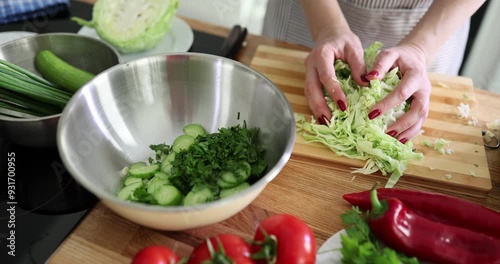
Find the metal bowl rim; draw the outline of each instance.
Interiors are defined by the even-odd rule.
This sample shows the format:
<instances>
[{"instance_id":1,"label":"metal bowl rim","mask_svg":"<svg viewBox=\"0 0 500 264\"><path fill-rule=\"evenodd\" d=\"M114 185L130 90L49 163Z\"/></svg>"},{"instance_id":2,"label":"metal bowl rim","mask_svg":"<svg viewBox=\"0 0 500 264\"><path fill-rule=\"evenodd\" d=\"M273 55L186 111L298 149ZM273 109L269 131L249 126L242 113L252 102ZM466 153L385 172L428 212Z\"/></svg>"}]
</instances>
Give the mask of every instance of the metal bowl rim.
<instances>
[{"instance_id":1,"label":"metal bowl rim","mask_svg":"<svg viewBox=\"0 0 500 264\"><path fill-rule=\"evenodd\" d=\"M112 72L117 71L128 64L139 64L144 61L157 60L166 56L177 56L181 55L191 57L205 57L211 59L221 60L227 63L233 64L238 67L265 81L278 93L279 97L286 105L290 115L292 124L289 132L291 136L286 144L286 148L280 158L276 163L263 177L246 189L231 196L231 198L221 199L198 205L188 206L164 206L125 201L119 199L115 196L105 191L96 190L93 183L86 178L74 171L64 154L64 145L62 147L61 136L63 125L59 125L57 129L57 146L63 163L73 177L82 185L100 199L122 206L154 213L185 213L205 210L212 208L222 207L229 204L234 200L237 200L245 196L266 185L278 175L291 157L296 135L295 119L293 110L290 103L284 94L271 80L261 73L242 63L237 61L216 55L192 52L174 52L158 55L154 55L122 63L115 65L104 71L97 76L91 81L82 87L70 100L63 111L60 120L60 124L66 122L66 114L79 96L87 90L93 88L92 82L98 79L100 75L110 74Z\"/></svg>"},{"instance_id":2,"label":"metal bowl rim","mask_svg":"<svg viewBox=\"0 0 500 264\"><path fill-rule=\"evenodd\" d=\"M97 42L106 46L112 51L118 60L118 64L117 65L121 63L121 58L119 53L113 46L102 40L95 38L75 33L63 32L55 32L53 33L42 33L34 35L22 37L5 43L0 46L0 48L11 45L22 40L27 39L34 39L42 37L59 36L64 36L82 38ZM62 113L63 112L53 115L39 117L25 118L18 118L8 117L0 115L0 121L16 122L20 123L27 122L34 122L46 120L61 117Z\"/></svg>"}]
</instances>

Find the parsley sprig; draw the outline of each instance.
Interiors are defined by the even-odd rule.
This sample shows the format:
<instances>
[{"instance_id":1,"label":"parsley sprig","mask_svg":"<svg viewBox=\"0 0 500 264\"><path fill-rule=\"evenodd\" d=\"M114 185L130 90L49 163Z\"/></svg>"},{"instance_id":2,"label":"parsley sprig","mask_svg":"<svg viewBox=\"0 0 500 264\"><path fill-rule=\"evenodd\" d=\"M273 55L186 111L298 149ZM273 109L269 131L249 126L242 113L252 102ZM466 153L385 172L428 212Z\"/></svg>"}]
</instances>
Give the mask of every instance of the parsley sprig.
<instances>
[{"instance_id":1,"label":"parsley sprig","mask_svg":"<svg viewBox=\"0 0 500 264\"><path fill-rule=\"evenodd\" d=\"M363 264L368 264L372 263L377 264L416 264L420 262L414 257L409 257L390 248L384 246L382 242L371 232L367 219L368 212L361 212L358 207L353 207L345 213L340 216L346 228L347 235L341 235L341 242L342 246L341 250L342 256L342 263Z\"/></svg>"}]
</instances>

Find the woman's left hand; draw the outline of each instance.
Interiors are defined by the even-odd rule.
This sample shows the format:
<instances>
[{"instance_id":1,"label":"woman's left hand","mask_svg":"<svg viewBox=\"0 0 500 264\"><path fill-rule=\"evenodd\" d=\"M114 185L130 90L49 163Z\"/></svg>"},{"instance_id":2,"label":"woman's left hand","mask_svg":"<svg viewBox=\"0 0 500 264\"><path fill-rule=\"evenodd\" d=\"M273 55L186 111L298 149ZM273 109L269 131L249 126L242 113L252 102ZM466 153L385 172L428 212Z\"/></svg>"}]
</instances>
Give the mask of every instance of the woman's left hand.
<instances>
[{"instance_id":1,"label":"woman's left hand","mask_svg":"<svg viewBox=\"0 0 500 264\"><path fill-rule=\"evenodd\" d=\"M385 74L393 68L398 67L402 75L401 81L395 89L382 100L375 104L370 111L369 118L372 119L377 117L411 97L411 103L410 110L388 127L386 133L398 139L400 142L405 143L417 135L420 131L423 124L428 117L431 88L431 84L428 78L426 67L425 54L423 50L415 45L406 44L383 50L378 55L372 69L368 71L366 78L370 80L383 78Z\"/></svg>"}]
</instances>

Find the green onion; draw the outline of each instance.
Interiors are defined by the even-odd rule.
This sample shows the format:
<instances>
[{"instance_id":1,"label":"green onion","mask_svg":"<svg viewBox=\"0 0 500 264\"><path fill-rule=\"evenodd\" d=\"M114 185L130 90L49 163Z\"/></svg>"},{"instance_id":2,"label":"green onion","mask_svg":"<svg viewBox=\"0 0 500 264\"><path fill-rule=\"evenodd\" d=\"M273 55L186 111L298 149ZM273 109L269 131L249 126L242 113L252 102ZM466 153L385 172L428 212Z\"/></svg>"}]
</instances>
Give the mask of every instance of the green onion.
<instances>
[{"instance_id":1,"label":"green onion","mask_svg":"<svg viewBox=\"0 0 500 264\"><path fill-rule=\"evenodd\" d=\"M39 116L39 113L36 112L24 107L8 102L7 102L0 100L0 108L1 108L17 112L34 116Z\"/></svg>"},{"instance_id":2,"label":"green onion","mask_svg":"<svg viewBox=\"0 0 500 264\"><path fill-rule=\"evenodd\" d=\"M12 72L16 72L20 74L22 74L34 80L47 85L50 86L54 86L53 84L39 76L16 65L6 61L0 59L0 64L12 69Z\"/></svg>"},{"instance_id":3,"label":"green onion","mask_svg":"<svg viewBox=\"0 0 500 264\"><path fill-rule=\"evenodd\" d=\"M25 118L27 117L23 115L23 116L14 115L7 113L1 112L2 110L0 106L0 116L2 116L12 118ZM19 115L21 115L20 113Z\"/></svg>"},{"instance_id":4,"label":"green onion","mask_svg":"<svg viewBox=\"0 0 500 264\"><path fill-rule=\"evenodd\" d=\"M5 67L0 66L0 73L4 73L16 78L27 83L42 87L49 90L57 93L63 95L62 99L63 98L67 98L72 96L72 93L65 91L58 87L53 84L48 85L45 83L41 83L28 76L20 74L17 72L13 72L9 69L3 68Z\"/></svg>"},{"instance_id":5,"label":"green onion","mask_svg":"<svg viewBox=\"0 0 500 264\"><path fill-rule=\"evenodd\" d=\"M32 110L38 113L37 116L47 116L61 113L62 111L61 107L57 107L37 101L33 99L16 93L9 90L0 89L0 100L13 103L24 107Z\"/></svg>"},{"instance_id":6,"label":"green onion","mask_svg":"<svg viewBox=\"0 0 500 264\"><path fill-rule=\"evenodd\" d=\"M63 90L46 80L16 65L0 59L0 98L4 101L0 107L14 111L40 116L50 115L60 113L73 94Z\"/></svg>"}]
</instances>

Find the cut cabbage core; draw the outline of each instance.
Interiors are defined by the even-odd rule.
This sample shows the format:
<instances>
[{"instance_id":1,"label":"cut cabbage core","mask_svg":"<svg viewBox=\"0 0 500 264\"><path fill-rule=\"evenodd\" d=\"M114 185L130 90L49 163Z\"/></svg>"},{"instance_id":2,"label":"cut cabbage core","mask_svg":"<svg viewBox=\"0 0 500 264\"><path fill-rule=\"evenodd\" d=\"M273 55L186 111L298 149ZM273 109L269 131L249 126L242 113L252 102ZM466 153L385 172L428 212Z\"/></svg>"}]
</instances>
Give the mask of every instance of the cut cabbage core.
<instances>
[{"instance_id":1,"label":"cut cabbage core","mask_svg":"<svg viewBox=\"0 0 500 264\"><path fill-rule=\"evenodd\" d=\"M150 49L156 46L168 32L171 26L171 22L178 8L179 0L99 0L94 4L92 21L88 21L74 17L72 19L81 25L90 27L95 29L100 38L112 45L122 53L129 53L138 52Z\"/></svg>"}]
</instances>

